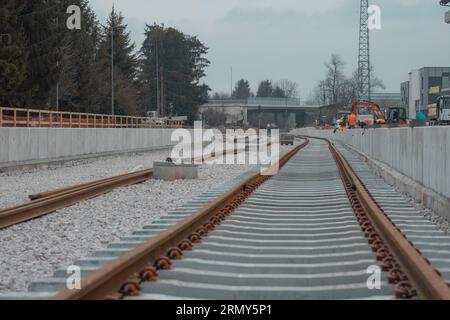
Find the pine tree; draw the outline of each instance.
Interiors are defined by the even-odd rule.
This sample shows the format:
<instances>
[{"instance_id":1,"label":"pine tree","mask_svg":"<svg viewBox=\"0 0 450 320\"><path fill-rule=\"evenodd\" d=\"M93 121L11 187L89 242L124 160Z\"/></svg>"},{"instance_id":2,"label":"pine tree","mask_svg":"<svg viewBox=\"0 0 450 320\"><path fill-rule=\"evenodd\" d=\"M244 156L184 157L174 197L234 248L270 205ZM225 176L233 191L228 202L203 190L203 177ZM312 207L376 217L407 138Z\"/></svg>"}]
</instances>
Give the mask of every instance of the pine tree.
<instances>
[{"instance_id":1,"label":"pine tree","mask_svg":"<svg viewBox=\"0 0 450 320\"><path fill-rule=\"evenodd\" d=\"M0 3L0 87L0 105L5 106L12 106L18 103L18 97L16 93L17 88L26 77L26 67L27 55L23 36L21 32L19 20L19 13L23 10L26 0L1 0Z\"/></svg>"},{"instance_id":2,"label":"pine tree","mask_svg":"<svg viewBox=\"0 0 450 320\"><path fill-rule=\"evenodd\" d=\"M72 1L72 4L79 5L82 11L82 18L81 30L65 30L66 35L65 39L66 45L62 59L61 72L59 76L60 90L60 108L63 110L93 113L97 113L100 111L98 91L99 86L99 82L97 74L96 62L98 49L100 38L100 26L95 14L90 7L87 0Z\"/></svg>"},{"instance_id":3,"label":"pine tree","mask_svg":"<svg viewBox=\"0 0 450 320\"><path fill-rule=\"evenodd\" d=\"M273 96L273 90L272 82L269 80L263 80L259 85L257 93L257 97L267 98Z\"/></svg>"},{"instance_id":4,"label":"pine tree","mask_svg":"<svg viewBox=\"0 0 450 320\"><path fill-rule=\"evenodd\" d=\"M139 115L143 112L138 105L138 92L136 82L138 62L134 52L135 44L131 42L130 35L127 31L127 26L121 13L117 13L113 8L106 25L103 29L96 65L99 78L100 111L103 113L111 113L112 102L111 99L111 79L112 39L112 31L114 31L114 68L115 114L132 115Z\"/></svg>"},{"instance_id":5,"label":"pine tree","mask_svg":"<svg viewBox=\"0 0 450 320\"><path fill-rule=\"evenodd\" d=\"M246 79L242 79L238 81L235 87L235 89L232 96L235 99L248 99L250 96L251 95L250 90L250 85L249 81L245 80Z\"/></svg>"},{"instance_id":6,"label":"pine tree","mask_svg":"<svg viewBox=\"0 0 450 320\"><path fill-rule=\"evenodd\" d=\"M38 1L27 0L25 5L18 17L25 41L25 45L27 53L26 76L24 80L17 89L17 93L20 97L21 105L29 107L49 108L52 103L50 101L50 95L51 89L55 87L58 79L62 54L62 45L64 37L64 24L62 23L65 17L65 1L56 0Z\"/></svg>"},{"instance_id":7,"label":"pine tree","mask_svg":"<svg viewBox=\"0 0 450 320\"><path fill-rule=\"evenodd\" d=\"M205 75L205 68L211 63L204 57L208 50L197 37L188 36L174 28L166 28L162 25L155 24L147 27L145 33L146 37L142 46L140 60L141 64L139 77L141 85L141 100L149 110L158 110L160 115L164 116L177 115L186 115L192 120L196 116L199 105L207 101L208 97L209 87L199 82Z\"/></svg>"},{"instance_id":8,"label":"pine tree","mask_svg":"<svg viewBox=\"0 0 450 320\"><path fill-rule=\"evenodd\" d=\"M281 87L277 85L273 91L272 96L272 97L277 98L285 98L287 97L285 92Z\"/></svg>"}]
</instances>

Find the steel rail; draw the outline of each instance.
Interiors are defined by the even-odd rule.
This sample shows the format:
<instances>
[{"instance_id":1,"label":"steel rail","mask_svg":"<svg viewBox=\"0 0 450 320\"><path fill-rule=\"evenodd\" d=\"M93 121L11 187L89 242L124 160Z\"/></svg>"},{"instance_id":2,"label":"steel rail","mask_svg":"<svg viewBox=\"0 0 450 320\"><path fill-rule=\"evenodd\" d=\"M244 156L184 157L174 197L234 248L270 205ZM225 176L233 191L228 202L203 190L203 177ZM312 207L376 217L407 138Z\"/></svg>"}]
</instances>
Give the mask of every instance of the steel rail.
<instances>
[{"instance_id":1,"label":"steel rail","mask_svg":"<svg viewBox=\"0 0 450 320\"><path fill-rule=\"evenodd\" d=\"M124 187L144 182L153 176L153 169L147 169L134 172L71 186L28 196L32 201L24 204L0 210L0 230L24 222L49 214L59 209L71 206L81 201L87 200L104 194L110 192L119 187ZM232 152L236 153L244 150L229 150L227 151L222 151L221 156ZM203 161L216 157L215 153L202 158ZM193 162L200 158L193 158Z\"/></svg>"},{"instance_id":2,"label":"steel rail","mask_svg":"<svg viewBox=\"0 0 450 320\"><path fill-rule=\"evenodd\" d=\"M78 190L92 186L101 184L106 182L110 182L116 180L122 179L128 176L131 176L137 173L153 173L147 171L152 171L152 169L148 169L144 170L140 170L133 172L116 176L101 179L69 186L44 192L29 195L29 199L33 201L40 200L38 199L46 198L57 195L61 195L61 194Z\"/></svg>"},{"instance_id":3,"label":"steel rail","mask_svg":"<svg viewBox=\"0 0 450 320\"><path fill-rule=\"evenodd\" d=\"M181 250L190 250L193 243L197 242L217 225L226 218L226 212L230 213L242 203L253 191L257 187L270 178L266 173L273 171L275 167L282 167L296 154L308 144L309 140L296 147L281 158L279 162L263 173L259 172L241 181L227 192L193 214L187 217L168 229L128 252L81 279L81 290L64 289L51 299L56 300L85 300L104 299L110 297L119 298L139 290L138 286L140 282L155 276L154 264L171 264L170 259L175 259L178 255L182 255ZM142 274L142 270L148 270Z\"/></svg>"},{"instance_id":4,"label":"steel rail","mask_svg":"<svg viewBox=\"0 0 450 320\"><path fill-rule=\"evenodd\" d=\"M153 173L153 169L143 169L145 170L140 170L133 172L112 177L105 178L85 183L78 184L49 191L29 195L29 199L33 201L52 196L59 195L65 193L80 190L92 186L101 184L106 182L110 182L116 180L124 179L125 177L134 175L135 174L151 174ZM203 161L217 156L213 153L209 156L203 157ZM193 158L191 162L195 162L199 158ZM228 152L223 151L220 155L224 155Z\"/></svg>"},{"instance_id":5,"label":"steel rail","mask_svg":"<svg viewBox=\"0 0 450 320\"><path fill-rule=\"evenodd\" d=\"M419 298L430 300L450 300L450 288L448 285L426 259L389 219L374 199L348 162L329 139L306 136L302 137L319 139L327 142L331 151L336 157L337 161L343 168L346 176L350 180L357 195L358 199L367 215L378 233L402 268L408 277L408 279L418 291Z\"/></svg>"},{"instance_id":6,"label":"steel rail","mask_svg":"<svg viewBox=\"0 0 450 320\"><path fill-rule=\"evenodd\" d=\"M111 191L116 188L138 183L148 180L152 174L152 170L145 170L137 173L127 174L123 176L98 183L94 183L86 186L82 186L59 193L48 197L39 199L34 201L11 208L0 211L0 229L36 218L50 213L62 208L70 206L84 200L99 196Z\"/></svg>"}]
</instances>

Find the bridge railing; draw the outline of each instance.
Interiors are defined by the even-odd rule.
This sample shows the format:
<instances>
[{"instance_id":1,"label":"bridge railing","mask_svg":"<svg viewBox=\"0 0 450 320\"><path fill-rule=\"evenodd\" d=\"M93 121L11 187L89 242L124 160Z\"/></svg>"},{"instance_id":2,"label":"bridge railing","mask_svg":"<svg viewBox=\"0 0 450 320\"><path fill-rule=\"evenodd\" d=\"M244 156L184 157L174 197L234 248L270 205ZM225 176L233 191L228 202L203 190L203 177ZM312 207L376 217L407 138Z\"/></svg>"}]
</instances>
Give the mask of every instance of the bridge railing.
<instances>
[{"instance_id":1,"label":"bridge railing","mask_svg":"<svg viewBox=\"0 0 450 320\"><path fill-rule=\"evenodd\" d=\"M150 117L115 116L100 114L79 113L71 112L59 112L46 110L30 109L12 108L0 107L0 127L32 127L77 128L179 128L183 126L183 121L168 120L163 124L153 124Z\"/></svg>"},{"instance_id":2,"label":"bridge railing","mask_svg":"<svg viewBox=\"0 0 450 320\"><path fill-rule=\"evenodd\" d=\"M270 107L277 106L301 106L301 101L297 98L260 98L256 97L254 98L250 98L242 100L231 99L215 100L209 100L207 104L209 106L231 106L235 105L244 106L272 106Z\"/></svg>"},{"instance_id":3,"label":"bridge railing","mask_svg":"<svg viewBox=\"0 0 450 320\"><path fill-rule=\"evenodd\" d=\"M247 102L248 105L252 105L252 106L256 105L267 106L300 106L301 102L300 99L296 98L249 98Z\"/></svg>"}]
</instances>

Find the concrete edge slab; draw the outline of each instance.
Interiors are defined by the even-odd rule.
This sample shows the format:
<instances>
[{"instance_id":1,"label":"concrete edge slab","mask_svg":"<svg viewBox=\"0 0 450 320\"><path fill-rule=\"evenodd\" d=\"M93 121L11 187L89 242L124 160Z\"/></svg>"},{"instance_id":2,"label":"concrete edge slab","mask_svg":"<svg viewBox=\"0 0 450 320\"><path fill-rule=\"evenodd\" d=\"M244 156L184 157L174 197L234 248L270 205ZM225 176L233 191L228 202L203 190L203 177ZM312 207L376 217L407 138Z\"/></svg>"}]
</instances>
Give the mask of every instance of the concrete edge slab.
<instances>
[{"instance_id":1,"label":"concrete edge slab","mask_svg":"<svg viewBox=\"0 0 450 320\"><path fill-rule=\"evenodd\" d=\"M47 168L49 166L62 166L67 163L73 161L86 160L99 159L114 156L129 154L140 154L148 152L157 151L172 148L172 145L167 145L167 146L147 148L141 149L134 149L115 152L107 152L92 154L58 158L41 160L23 161L4 164L0 164L0 173L10 172L22 170L43 169Z\"/></svg>"},{"instance_id":2,"label":"concrete edge slab","mask_svg":"<svg viewBox=\"0 0 450 320\"><path fill-rule=\"evenodd\" d=\"M418 182L387 165L379 161L372 159L365 154L357 150L351 146L342 142L340 142L344 147L357 156L361 158L380 176L389 184L398 188L402 192L410 196L421 203L426 207L432 210L440 216L444 218L448 221L450 221L450 199L424 186Z\"/></svg>"}]
</instances>

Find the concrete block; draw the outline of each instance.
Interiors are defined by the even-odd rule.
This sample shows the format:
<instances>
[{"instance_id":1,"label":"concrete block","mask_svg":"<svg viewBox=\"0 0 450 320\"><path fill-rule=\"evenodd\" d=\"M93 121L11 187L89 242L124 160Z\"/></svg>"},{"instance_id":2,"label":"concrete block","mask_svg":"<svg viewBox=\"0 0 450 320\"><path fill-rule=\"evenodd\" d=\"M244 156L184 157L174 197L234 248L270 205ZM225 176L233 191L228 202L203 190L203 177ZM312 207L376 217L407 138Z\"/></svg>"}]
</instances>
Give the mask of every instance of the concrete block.
<instances>
[{"instance_id":1,"label":"concrete block","mask_svg":"<svg viewBox=\"0 0 450 320\"><path fill-rule=\"evenodd\" d=\"M84 152L84 154L94 154L98 152L97 147L97 134L99 130L100 129L78 129L76 130L81 130L83 138Z\"/></svg>"},{"instance_id":2,"label":"concrete block","mask_svg":"<svg viewBox=\"0 0 450 320\"><path fill-rule=\"evenodd\" d=\"M56 158L70 157L72 150L72 133L73 129L69 129L58 128L54 129L53 129L56 136Z\"/></svg>"},{"instance_id":3,"label":"concrete block","mask_svg":"<svg viewBox=\"0 0 450 320\"><path fill-rule=\"evenodd\" d=\"M10 131L12 131L8 128L0 128L0 163L4 163L9 161L9 141Z\"/></svg>"},{"instance_id":4,"label":"concrete block","mask_svg":"<svg viewBox=\"0 0 450 320\"><path fill-rule=\"evenodd\" d=\"M96 153L102 153L107 151L108 150L107 146L107 142L108 136L107 130L110 130L108 129L98 129L97 134L97 140L96 149Z\"/></svg>"},{"instance_id":5,"label":"concrete block","mask_svg":"<svg viewBox=\"0 0 450 320\"><path fill-rule=\"evenodd\" d=\"M78 130L71 130L71 155L83 155L85 151L84 150L84 145L83 140L84 136L82 131L77 129Z\"/></svg>"},{"instance_id":6,"label":"concrete block","mask_svg":"<svg viewBox=\"0 0 450 320\"><path fill-rule=\"evenodd\" d=\"M47 128L47 148L48 152L47 159L53 159L57 158L57 129L53 128Z\"/></svg>"},{"instance_id":7,"label":"concrete block","mask_svg":"<svg viewBox=\"0 0 450 320\"><path fill-rule=\"evenodd\" d=\"M46 128L37 128L33 130L33 134L37 135L38 137L38 159L47 159L48 157L48 129Z\"/></svg>"},{"instance_id":8,"label":"concrete block","mask_svg":"<svg viewBox=\"0 0 450 320\"><path fill-rule=\"evenodd\" d=\"M198 165L177 165L173 163L163 162L154 162L153 168L154 172L153 174L155 179L163 180L167 181L182 180L194 179L198 179Z\"/></svg>"},{"instance_id":9,"label":"concrete block","mask_svg":"<svg viewBox=\"0 0 450 320\"><path fill-rule=\"evenodd\" d=\"M16 130L11 131L10 135L9 144L9 161L20 161L27 158L29 154L28 150L29 146L29 142L30 132L28 128L15 128Z\"/></svg>"},{"instance_id":10,"label":"concrete block","mask_svg":"<svg viewBox=\"0 0 450 320\"><path fill-rule=\"evenodd\" d=\"M34 160L38 160L39 158L39 137L37 133L37 130L33 128L29 128L29 133L28 152L27 159Z\"/></svg>"}]
</instances>

